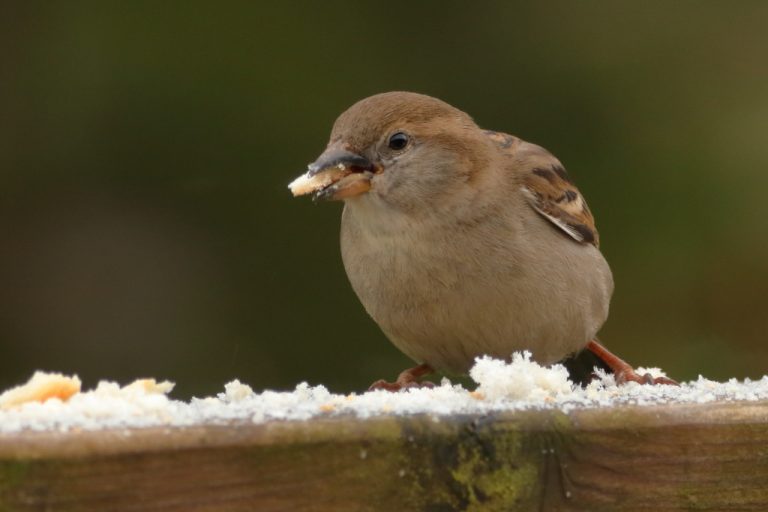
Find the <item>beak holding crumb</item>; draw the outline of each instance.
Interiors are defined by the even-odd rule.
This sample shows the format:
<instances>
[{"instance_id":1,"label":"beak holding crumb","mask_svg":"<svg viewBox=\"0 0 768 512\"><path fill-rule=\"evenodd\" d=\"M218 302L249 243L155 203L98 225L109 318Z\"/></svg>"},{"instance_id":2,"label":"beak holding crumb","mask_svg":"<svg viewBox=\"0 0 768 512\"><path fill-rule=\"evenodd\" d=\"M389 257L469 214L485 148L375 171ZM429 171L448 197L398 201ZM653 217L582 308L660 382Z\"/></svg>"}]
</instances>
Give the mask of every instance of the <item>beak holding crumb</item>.
<instances>
[{"instance_id":1,"label":"beak holding crumb","mask_svg":"<svg viewBox=\"0 0 768 512\"><path fill-rule=\"evenodd\" d=\"M348 198L357 196L367 192L371 189L371 182L372 174L367 173L358 173L350 174L326 187L317 191L314 197L315 200L342 200Z\"/></svg>"},{"instance_id":2,"label":"beak holding crumb","mask_svg":"<svg viewBox=\"0 0 768 512\"><path fill-rule=\"evenodd\" d=\"M314 163L309 165L308 171L289 184L289 188L295 197L314 193L314 200L341 200L360 195L371 189L371 180L374 175L374 165L368 160L361 156L343 149L332 147L322 154Z\"/></svg>"},{"instance_id":3,"label":"beak holding crumb","mask_svg":"<svg viewBox=\"0 0 768 512\"><path fill-rule=\"evenodd\" d=\"M340 180L345 176L339 168L332 168L319 173L313 173L310 171L300 176L289 184L289 188L295 197L301 196L320 191Z\"/></svg>"}]
</instances>

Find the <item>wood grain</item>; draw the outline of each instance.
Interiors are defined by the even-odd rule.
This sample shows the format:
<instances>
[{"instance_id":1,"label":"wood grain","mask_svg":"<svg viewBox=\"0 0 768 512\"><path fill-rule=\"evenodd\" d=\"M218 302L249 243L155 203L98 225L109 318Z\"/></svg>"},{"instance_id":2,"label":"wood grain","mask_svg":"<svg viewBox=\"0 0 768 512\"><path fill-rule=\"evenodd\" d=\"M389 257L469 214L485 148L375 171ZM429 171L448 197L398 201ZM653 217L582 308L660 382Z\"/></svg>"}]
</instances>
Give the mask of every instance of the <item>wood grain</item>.
<instances>
[{"instance_id":1,"label":"wood grain","mask_svg":"<svg viewBox=\"0 0 768 512\"><path fill-rule=\"evenodd\" d=\"M427 417L384 417L362 420L349 417L324 418L308 421L84 432L0 434L0 511L190 511L393 511L514 510L597 511L768 510L768 401L717 404L610 408L570 411L528 411L482 416Z\"/></svg>"}]
</instances>

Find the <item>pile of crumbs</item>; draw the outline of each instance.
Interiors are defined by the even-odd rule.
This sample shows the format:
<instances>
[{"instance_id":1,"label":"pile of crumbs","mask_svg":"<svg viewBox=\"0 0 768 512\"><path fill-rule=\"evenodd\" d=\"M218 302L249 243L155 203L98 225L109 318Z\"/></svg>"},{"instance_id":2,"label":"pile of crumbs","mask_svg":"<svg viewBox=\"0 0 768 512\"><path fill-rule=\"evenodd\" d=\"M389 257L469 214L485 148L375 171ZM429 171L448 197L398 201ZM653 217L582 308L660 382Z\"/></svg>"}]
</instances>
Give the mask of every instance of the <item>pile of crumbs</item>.
<instances>
[{"instance_id":1,"label":"pile of crumbs","mask_svg":"<svg viewBox=\"0 0 768 512\"><path fill-rule=\"evenodd\" d=\"M510 362L484 357L478 358L469 375L478 385L473 391L445 379L435 388L415 388L395 393L380 390L345 395L332 393L324 386L301 383L292 391L254 391L251 387L236 380L226 384L223 392L214 397L194 398L188 402L175 400L167 396L173 387L173 383L144 379L122 387L116 383L102 381L93 390L81 391L79 378L38 372L27 384L0 394L0 434L27 430L91 430L109 428L168 426L188 426L198 424L223 424L235 421L259 423L280 420L298 421L340 415L367 418L382 415L428 414L437 417L455 414L478 414L529 409L559 409L567 412L577 408L609 407L619 405L655 405L671 403L705 403L719 401L754 401L768 398L768 375L759 380L716 382L702 377L679 386L627 384L617 386L612 375L598 371L596 379L584 388L569 381L566 369L559 365L544 367L531 360L529 353L516 353ZM638 369L656 376L663 375L659 369Z\"/></svg>"}]
</instances>

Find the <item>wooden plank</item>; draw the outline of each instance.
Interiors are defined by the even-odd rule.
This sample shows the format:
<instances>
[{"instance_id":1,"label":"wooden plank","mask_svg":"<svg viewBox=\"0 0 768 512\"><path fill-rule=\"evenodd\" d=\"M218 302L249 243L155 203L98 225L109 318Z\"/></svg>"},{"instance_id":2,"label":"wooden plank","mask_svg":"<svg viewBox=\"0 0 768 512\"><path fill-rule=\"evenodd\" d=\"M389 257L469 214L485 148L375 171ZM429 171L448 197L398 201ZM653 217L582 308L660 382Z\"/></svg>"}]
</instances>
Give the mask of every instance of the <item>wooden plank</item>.
<instances>
[{"instance_id":1,"label":"wooden plank","mask_svg":"<svg viewBox=\"0 0 768 512\"><path fill-rule=\"evenodd\" d=\"M325 418L302 422L285 422L59 433L0 434L0 511L276 511L355 511L548 510L587 511L768 510L768 402L760 402L608 408L570 411L528 411L482 416L428 417L382 417L364 420L347 417Z\"/></svg>"}]
</instances>

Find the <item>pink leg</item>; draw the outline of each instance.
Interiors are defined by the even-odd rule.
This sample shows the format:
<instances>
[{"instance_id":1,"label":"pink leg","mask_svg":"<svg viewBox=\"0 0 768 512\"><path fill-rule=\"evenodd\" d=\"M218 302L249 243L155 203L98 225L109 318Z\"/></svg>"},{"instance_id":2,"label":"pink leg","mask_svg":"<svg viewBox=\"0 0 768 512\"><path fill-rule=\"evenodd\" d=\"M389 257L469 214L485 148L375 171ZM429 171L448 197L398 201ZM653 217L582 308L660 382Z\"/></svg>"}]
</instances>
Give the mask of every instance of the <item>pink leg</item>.
<instances>
[{"instance_id":1,"label":"pink leg","mask_svg":"<svg viewBox=\"0 0 768 512\"><path fill-rule=\"evenodd\" d=\"M607 349L595 340L591 340L585 347L592 352L608 366L614 372L615 378L617 384L623 384L627 382L637 382L643 384L656 384L679 385L676 381L665 377L658 377L654 378L650 374L640 375L627 363Z\"/></svg>"}]
</instances>

